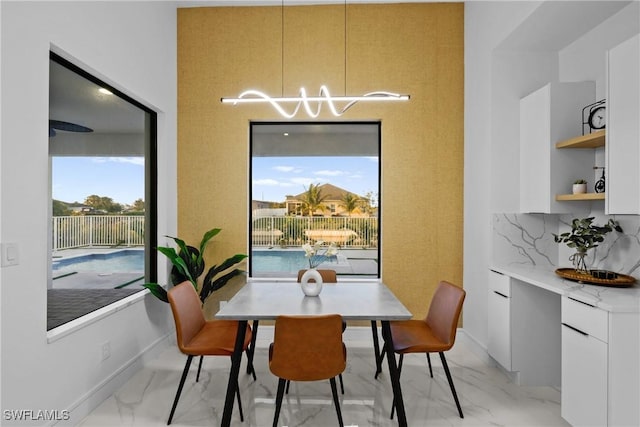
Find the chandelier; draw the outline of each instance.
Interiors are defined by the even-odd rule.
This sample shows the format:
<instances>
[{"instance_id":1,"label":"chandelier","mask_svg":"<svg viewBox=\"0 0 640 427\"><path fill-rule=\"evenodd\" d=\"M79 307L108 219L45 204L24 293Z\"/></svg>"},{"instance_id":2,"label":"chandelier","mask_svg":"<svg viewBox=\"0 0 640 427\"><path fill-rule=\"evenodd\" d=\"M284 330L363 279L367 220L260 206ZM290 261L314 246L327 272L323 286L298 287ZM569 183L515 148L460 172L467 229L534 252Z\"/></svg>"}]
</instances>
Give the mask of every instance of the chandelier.
<instances>
[{"instance_id":1,"label":"chandelier","mask_svg":"<svg viewBox=\"0 0 640 427\"><path fill-rule=\"evenodd\" d=\"M297 96L287 96L273 97L261 91L253 89L245 90L236 97L221 97L221 103L230 105L247 104L268 103L283 117L289 119L294 118L303 106L309 117L318 118L324 102L335 118L341 116L355 104L361 102L376 102L407 101L411 99L409 95L380 90L366 93L361 95L350 96L346 95L346 54L347 48L346 44L347 24L346 0L344 4L344 40L345 68L344 72L345 86L345 96L332 96L327 86L322 84L317 96L309 96L305 88L301 87ZM281 43L282 63L284 63L284 0L282 0L281 13L282 36ZM282 66L282 83L284 88L284 65ZM289 104L294 104L292 108Z\"/></svg>"}]
</instances>

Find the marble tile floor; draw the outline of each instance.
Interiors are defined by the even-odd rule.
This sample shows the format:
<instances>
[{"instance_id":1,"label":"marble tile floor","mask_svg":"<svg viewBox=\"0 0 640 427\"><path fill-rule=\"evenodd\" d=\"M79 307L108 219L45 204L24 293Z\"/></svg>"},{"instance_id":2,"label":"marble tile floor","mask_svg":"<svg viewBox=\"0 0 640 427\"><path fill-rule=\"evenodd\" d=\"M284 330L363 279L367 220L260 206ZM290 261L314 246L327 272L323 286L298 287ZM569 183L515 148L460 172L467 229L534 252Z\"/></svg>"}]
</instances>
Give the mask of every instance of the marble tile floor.
<instances>
[{"instance_id":1,"label":"marble tile floor","mask_svg":"<svg viewBox=\"0 0 640 427\"><path fill-rule=\"evenodd\" d=\"M405 357L401 381L409 426L568 426L560 415L560 392L550 387L527 387L513 384L504 373L495 367L489 366L458 340L453 349L446 354L465 417L460 420L437 353L431 356L435 378L429 378L425 355L409 355ZM86 417L79 425L84 427L103 426L160 426L166 423L186 358L176 347L170 347L136 374L121 388ZM386 359L383 372L376 381L373 377L375 366L372 348L348 346L348 364L344 374L345 394L340 396L342 412L345 426L396 426L398 421L389 419L392 397ZM198 363L194 360L174 417L172 426L220 426L230 360L225 357L207 357L204 362L200 382L194 382ZM232 426L272 426L277 379L269 372L267 345L258 345L255 358L257 381L245 373L246 361L244 356L241 369L240 384L245 421L241 422L235 404ZM289 394L284 400L279 421L279 426L334 426L338 424L328 381L303 383L292 383Z\"/></svg>"}]
</instances>

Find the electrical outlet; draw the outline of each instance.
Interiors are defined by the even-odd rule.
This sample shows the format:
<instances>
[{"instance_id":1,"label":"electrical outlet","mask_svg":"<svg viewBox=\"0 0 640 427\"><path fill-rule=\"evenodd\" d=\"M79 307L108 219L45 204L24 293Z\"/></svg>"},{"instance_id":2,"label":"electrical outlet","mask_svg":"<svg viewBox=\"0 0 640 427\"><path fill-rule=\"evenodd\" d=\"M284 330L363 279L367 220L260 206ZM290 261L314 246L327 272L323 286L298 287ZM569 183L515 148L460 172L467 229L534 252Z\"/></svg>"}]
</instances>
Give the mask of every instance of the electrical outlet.
<instances>
[{"instance_id":1,"label":"electrical outlet","mask_svg":"<svg viewBox=\"0 0 640 427\"><path fill-rule=\"evenodd\" d=\"M109 358L111 354L110 342L108 341L104 343L103 343L101 347L101 360L103 361Z\"/></svg>"}]
</instances>

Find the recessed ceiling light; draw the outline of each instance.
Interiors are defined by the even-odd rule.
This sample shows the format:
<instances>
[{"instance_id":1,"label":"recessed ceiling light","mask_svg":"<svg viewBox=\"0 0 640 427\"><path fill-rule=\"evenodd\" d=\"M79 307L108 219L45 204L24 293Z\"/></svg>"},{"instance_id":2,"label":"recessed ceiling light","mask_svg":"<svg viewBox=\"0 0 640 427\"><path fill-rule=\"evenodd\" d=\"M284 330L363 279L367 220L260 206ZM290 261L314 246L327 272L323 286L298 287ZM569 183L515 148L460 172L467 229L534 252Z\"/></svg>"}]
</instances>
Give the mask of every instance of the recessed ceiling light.
<instances>
[{"instance_id":1,"label":"recessed ceiling light","mask_svg":"<svg viewBox=\"0 0 640 427\"><path fill-rule=\"evenodd\" d=\"M289 136L289 133L288 132L284 132L283 135L285 136Z\"/></svg>"},{"instance_id":2,"label":"recessed ceiling light","mask_svg":"<svg viewBox=\"0 0 640 427\"><path fill-rule=\"evenodd\" d=\"M98 91L103 94L112 95L113 95L113 93L107 89L105 88L99 88Z\"/></svg>"}]
</instances>

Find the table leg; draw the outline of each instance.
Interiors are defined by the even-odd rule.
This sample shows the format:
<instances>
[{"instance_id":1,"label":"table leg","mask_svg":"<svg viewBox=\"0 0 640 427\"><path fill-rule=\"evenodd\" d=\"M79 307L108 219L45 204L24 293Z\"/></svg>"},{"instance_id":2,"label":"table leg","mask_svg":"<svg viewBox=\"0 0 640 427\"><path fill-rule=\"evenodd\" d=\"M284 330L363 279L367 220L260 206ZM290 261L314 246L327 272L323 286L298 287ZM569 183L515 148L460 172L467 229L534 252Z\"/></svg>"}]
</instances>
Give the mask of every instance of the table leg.
<instances>
[{"instance_id":1,"label":"table leg","mask_svg":"<svg viewBox=\"0 0 640 427\"><path fill-rule=\"evenodd\" d=\"M255 370L253 366L253 362L255 351L256 340L259 323L259 320L253 320L252 325L252 336L251 343L249 349L248 356L247 373L252 375L255 381L256 377Z\"/></svg>"},{"instance_id":2,"label":"table leg","mask_svg":"<svg viewBox=\"0 0 640 427\"><path fill-rule=\"evenodd\" d=\"M401 427L406 427L407 423L404 405L400 383L399 371L397 366L392 343L390 326L389 321L382 321L382 335L385 342L385 346L389 368L394 398L398 421L398 425Z\"/></svg>"},{"instance_id":3,"label":"table leg","mask_svg":"<svg viewBox=\"0 0 640 427\"><path fill-rule=\"evenodd\" d=\"M383 353L380 351L377 327L377 322L374 320L372 320L371 323L372 332L374 348L375 357L376 365L376 371L374 376L375 380L382 371Z\"/></svg>"},{"instance_id":4,"label":"table leg","mask_svg":"<svg viewBox=\"0 0 640 427\"><path fill-rule=\"evenodd\" d=\"M234 350L231 360L232 364L228 384L222 420L221 425L224 427L230 426L232 413L234 404L235 394L238 387L238 381L239 373L243 350L243 347L247 325L247 320L238 321L238 328Z\"/></svg>"}]
</instances>

